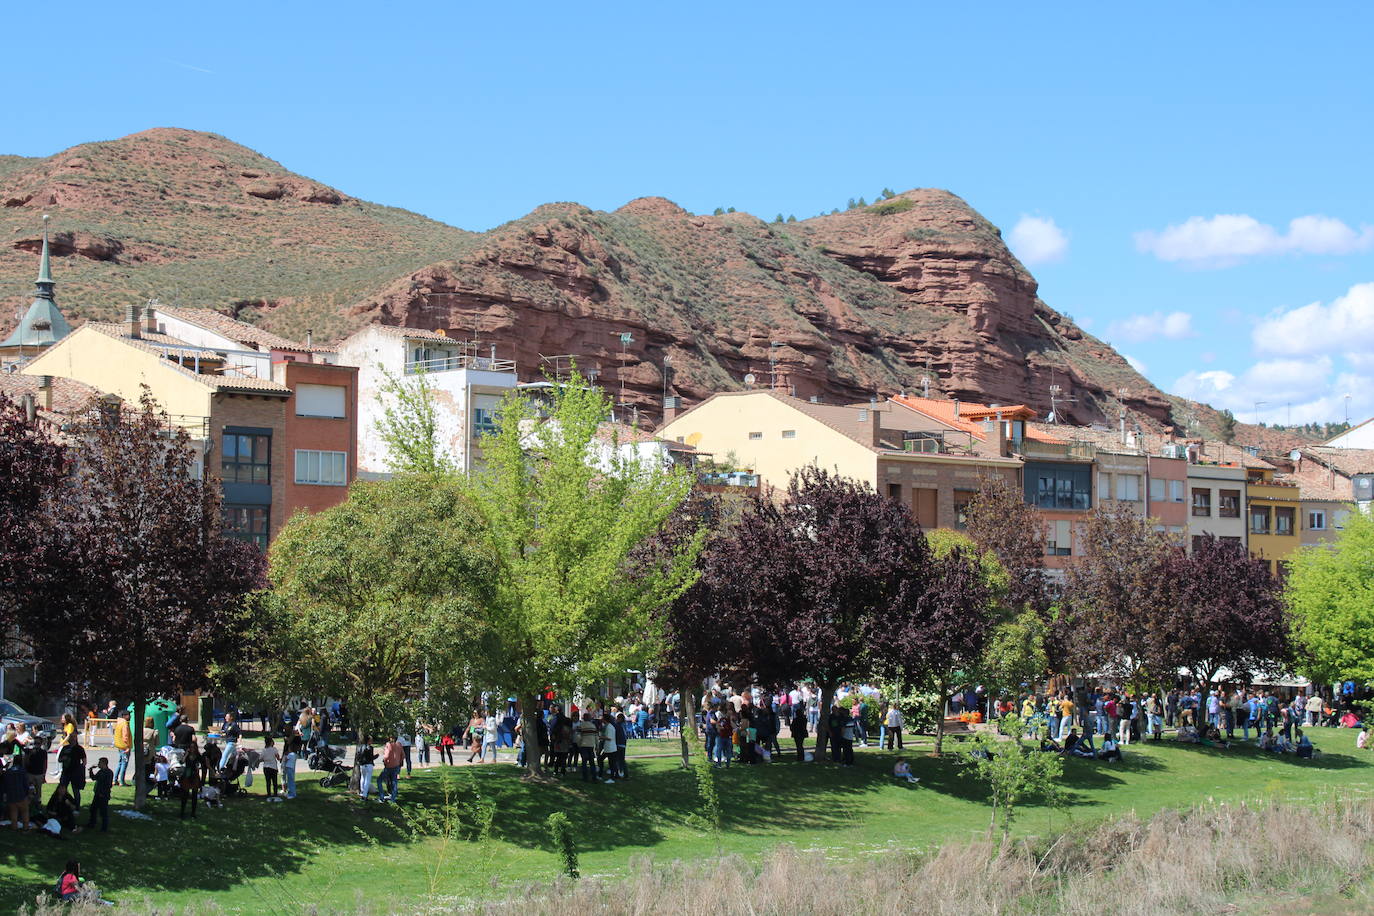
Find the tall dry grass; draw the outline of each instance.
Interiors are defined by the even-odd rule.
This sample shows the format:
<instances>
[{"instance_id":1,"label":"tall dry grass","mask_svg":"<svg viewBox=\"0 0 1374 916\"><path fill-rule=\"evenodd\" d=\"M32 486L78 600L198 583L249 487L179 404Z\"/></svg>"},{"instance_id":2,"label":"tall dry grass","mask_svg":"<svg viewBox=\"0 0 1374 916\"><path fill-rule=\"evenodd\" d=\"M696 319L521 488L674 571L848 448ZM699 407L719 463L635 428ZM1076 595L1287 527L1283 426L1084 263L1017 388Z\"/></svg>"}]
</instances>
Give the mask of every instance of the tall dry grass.
<instances>
[{"instance_id":1,"label":"tall dry grass","mask_svg":"<svg viewBox=\"0 0 1374 916\"><path fill-rule=\"evenodd\" d=\"M1067 916L1169 916L1195 913L1264 912L1266 894L1310 891L1341 902L1327 912L1340 912L1348 894L1349 912L1374 912L1368 879L1374 864L1374 799L1346 799L1303 804L1270 802L1208 806L1185 812L1163 811L1144 823L1130 815L1044 841L1029 840L951 844L927 854L888 852L868 855L857 863L836 862L783 845L756 863L735 855L691 863L636 861L628 878L554 882L519 888L498 899L476 902L406 901L389 910L358 908L353 914L450 913L472 916L777 916L842 916L1063 914ZM126 910L148 916L173 916L175 909L148 907ZM56 913L56 908L41 907L36 913Z\"/></svg>"}]
</instances>

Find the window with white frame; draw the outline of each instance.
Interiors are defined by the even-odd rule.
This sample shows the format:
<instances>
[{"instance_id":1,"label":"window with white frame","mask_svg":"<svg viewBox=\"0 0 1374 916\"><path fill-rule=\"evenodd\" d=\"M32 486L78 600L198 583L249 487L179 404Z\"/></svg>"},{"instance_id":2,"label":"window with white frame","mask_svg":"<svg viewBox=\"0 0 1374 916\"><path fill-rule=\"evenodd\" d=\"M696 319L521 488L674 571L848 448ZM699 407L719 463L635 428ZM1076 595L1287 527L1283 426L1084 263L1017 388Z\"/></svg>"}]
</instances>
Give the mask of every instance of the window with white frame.
<instances>
[{"instance_id":1,"label":"window with white frame","mask_svg":"<svg viewBox=\"0 0 1374 916\"><path fill-rule=\"evenodd\" d=\"M1181 503L1185 501L1185 481L1179 480L1169 480L1170 488L1170 499L1172 502Z\"/></svg>"},{"instance_id":2,"label":"window with white frame","mask_svg":"<svg viewBox=\"0 0 1374 916\"><path fill-rule=\"evenodd\" d=\"M1149 491L1151 502L1162 502L1166 500L1167 486L1167 481L1157 477L1151 477Z\"/></svg>"},{"instance_id":3,"label":"window with white frame","mask_svg":"<svg viewBox=\"0 0 1374 916\"><path fill-rule=\"evenodd\" d=\"M1140 479L1139 475L1119 474L1116 477L1116 499L1124 501L1140 501Z\"/></svg>"},{"instance_id":4,"label":"window with white frame","mask_svg":"<svg viewBox=\"0 0 1374 916\"><path fill-rule=\"evenodd\" d=\"M1316 531L1326 530L1326 513L1322 510L1310 510L1308 514L1308 529Z\"/></svg>"},{"instance_id":5,"label":"window with white frame","mask_svg":"<svg viewBox=\"0 0 1374 916\"><path fill-rule=\"evenodd\" d=\"M341 386L310 384L299 384L295 390L295 415L306 417L346 418L346 388Z\"/></svg>"},{"instance_id":6,"label":"window with white frame","mask_svg":"<svg viewBox=\"0 0 1374 916\"><path fill-rule=\"evenodd\" d=\"M347 484L347 453L342 451L328 451L297 449L295 453L295 482L299 484L344 486Z\"/></svg>"}]
</instances>

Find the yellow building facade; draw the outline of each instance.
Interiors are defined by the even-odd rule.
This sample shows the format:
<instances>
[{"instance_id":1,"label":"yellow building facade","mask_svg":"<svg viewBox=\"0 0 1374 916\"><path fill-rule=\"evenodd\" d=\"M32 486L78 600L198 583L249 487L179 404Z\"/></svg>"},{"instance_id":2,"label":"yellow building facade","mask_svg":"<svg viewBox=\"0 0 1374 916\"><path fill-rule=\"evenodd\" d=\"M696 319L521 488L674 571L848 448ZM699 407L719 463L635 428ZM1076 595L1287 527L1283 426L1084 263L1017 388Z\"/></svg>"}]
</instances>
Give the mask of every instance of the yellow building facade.
<instances>
[{"instance_id":1,"label":"yellow building facade","mask_svg":"<svg viewBox=\"0 0 1374 916\"><path fill-rule=\"evenodd\" d=\"M1252 556L1265 560L1271 571L1281 575L1285 571L1286 563L1301 545L1301 504L1299 487L1292 482L1275 480L1269 471L1251 471L1246 487L1248 548Z\"/></svg>"}]
</instances>

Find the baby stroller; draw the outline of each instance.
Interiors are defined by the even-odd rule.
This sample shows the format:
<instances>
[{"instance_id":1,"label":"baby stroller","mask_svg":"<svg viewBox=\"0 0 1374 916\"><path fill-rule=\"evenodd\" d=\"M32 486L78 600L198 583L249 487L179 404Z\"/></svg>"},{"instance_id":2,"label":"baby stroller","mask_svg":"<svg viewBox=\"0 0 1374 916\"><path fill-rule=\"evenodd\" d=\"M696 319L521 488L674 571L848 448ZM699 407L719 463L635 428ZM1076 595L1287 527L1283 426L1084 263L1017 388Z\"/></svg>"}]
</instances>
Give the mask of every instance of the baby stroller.
<instances>
[{"instance_id":1,"label":"baby stroller","mask_svg":"<svg viewBox=\"0 0 1374 916\"><path fill-rule=\"evenodd\" d=\"M260 765L260 756L258 751L250 749L238 749L225 766L219 770L215 781L223 797L227 798L239 793L247 794L237 783L240 777L246 774L245 783L250 785L252 772Z\"/></svg>"},{"instance_id":2,"label":"baby stroller","mask_svg":"<svg viewBox=\"0 0 1374 916\"><path fill-rule=\"evenodd\" d=\"M333 747L325 743L318 743L306 762L309 769L325 773L319 780L321 787L327 788L345 785L349 782L351 768L341 762L345 754L345 749L341 747Z\"/></svg>"}]
</instances>

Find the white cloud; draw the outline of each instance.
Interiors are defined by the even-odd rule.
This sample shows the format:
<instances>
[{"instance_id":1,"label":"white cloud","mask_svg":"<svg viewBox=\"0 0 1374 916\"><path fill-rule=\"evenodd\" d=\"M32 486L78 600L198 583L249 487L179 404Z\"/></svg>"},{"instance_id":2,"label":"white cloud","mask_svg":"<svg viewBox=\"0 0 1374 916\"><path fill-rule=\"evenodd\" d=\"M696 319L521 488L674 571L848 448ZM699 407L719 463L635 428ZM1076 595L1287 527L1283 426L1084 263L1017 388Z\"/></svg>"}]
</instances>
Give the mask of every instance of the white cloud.
<instances>
[{"instance_id":1,"label":"white cloud","mask_svg":"<svg viewBox=\"0 0 1374 916\"><path fill-rule=\"evenodd\" d=\"M1352 395L1350 407L1352 417L1364 417L1374 413L1374 377L1353 372L1335 373L1333 359L1323 356L1313 359L1277 359L1256 363L1238 376L1225 370L1191 371L1176 380L1172 387L1175 394L1209 404L1218 409L1228 409L1245 422L1288 423L1325 422L1344 418L1346 406L1344 396Z\"/></svg>"},{"instance_id":2,"label":"white cloud","mask_svg":"<svg viewBox=\"0 0 1374 916\"><path fill-rule=\"evenodd\" d=\"M1327 305L1316 302L1290 310L1272 313L1254 328L1252 336L1257 351L1263 354L1303 355L1345 353L1356 365L1367 365L1374 348L1374 282L1354 285L1344 294Z\"/></svg>"},{"instance_id":3,"label":"white cloud","mask_svg":"<svg viewBox=\"0 0 1374 916\"><path fill-rule=\"evenodd\" d=\"M1028 266L1061 261L1068 251L1068 238L1052 219L1023 215L1010 232L1008 238L1009 246L1020 260Z\"/></svg>"},{"instance_id":4,"label":"white cloud","mask_svg":"<svg viewBox=\"0 0 1374 916\"><path fill-rule=\"evenodd\" d=\"M1338 219L1320 215L1309 215L1292 219L1286 233L1244 214L1223 214L1210 217L1193 216L1181 224L1171 225L1160 231L1143 231L1135 234L1137 249L1165 261L1185 262L1197 266L1219 267L1232 265L1245 258L1283 254L1341 255L1374 249L1374 226L1363 225L1357 230Z\"/></svg>"},{"instance_id":5,"label":"white cloud","mask_svg":"<svg viewBox=\"0 0 1374 916\"><path fill-rule=\"evenodd\" d=\"M1175 340L1193 336L1192 317L1190 313L1179 311L1167 313L1157 311L1152 313L1135 315L1113 323L1108 327L1107 336L1111 339L1138 342L1159 338Z\"/></svg>"},{"instance_id":6,"label":"white cloud","mask_svg":"<svg viewBox=\"0 0 1374 916\"><path fill-rule=\"evenodd\" d=\"M1128 354L1123 353L1122 355L1126 362L1138 373L1143 376L1148 374L1148 367L1144 362Z\"/></svg>"}]
</instances>

